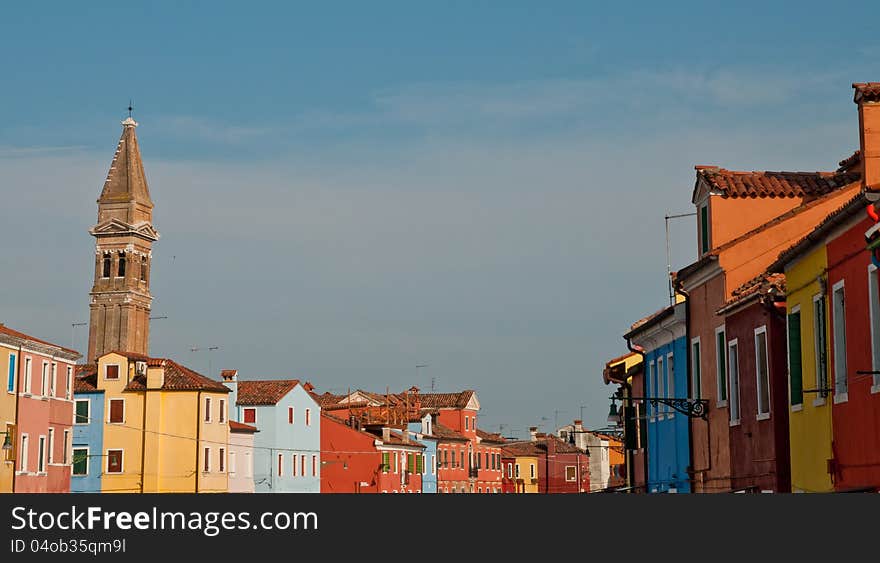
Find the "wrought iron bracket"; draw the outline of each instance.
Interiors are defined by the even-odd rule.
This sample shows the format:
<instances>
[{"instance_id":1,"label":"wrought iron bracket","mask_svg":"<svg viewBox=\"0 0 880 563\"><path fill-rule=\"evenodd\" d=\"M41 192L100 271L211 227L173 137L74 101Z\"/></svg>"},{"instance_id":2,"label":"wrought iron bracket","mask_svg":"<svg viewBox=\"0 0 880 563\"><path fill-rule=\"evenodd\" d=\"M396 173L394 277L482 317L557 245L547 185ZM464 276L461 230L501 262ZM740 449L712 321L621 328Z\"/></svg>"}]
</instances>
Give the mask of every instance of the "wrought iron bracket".
<instances>
[{"instance_id":1,"label":"wrought iron bracket","mask_svg":"<svg viewBox=\"0 0 880 563\"><path fill-rule=\"evenodd\" d=\"M649 403L655 408L659 403L670 407L676 411L685 415L690 418L701 418L707 420L709 401L705 399L677 398L651 397L612 397L612 400L629 401L643 401Z\"/></svg>"}]
</instances>

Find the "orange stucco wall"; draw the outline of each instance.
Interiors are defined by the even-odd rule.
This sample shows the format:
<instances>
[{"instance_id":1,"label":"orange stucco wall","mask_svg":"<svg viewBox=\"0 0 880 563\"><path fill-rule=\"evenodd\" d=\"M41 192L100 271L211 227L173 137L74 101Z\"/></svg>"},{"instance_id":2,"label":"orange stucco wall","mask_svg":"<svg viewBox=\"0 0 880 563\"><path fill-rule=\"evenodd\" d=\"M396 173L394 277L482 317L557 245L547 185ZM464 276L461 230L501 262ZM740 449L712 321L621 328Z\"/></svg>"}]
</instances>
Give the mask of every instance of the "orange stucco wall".
<instances>
[{"instance_id":1,"label":"orange stucco wall","mask_svg":"<svg viewBox=\"0 0 880 563\"><path fill-rule=\"evenodd\" d=\"M716 195L709 198L710 229L710 240L712 248L716 248L764 224L801 204L803 198L759 198L751 199L723 197Z\"/></svg>"}]
</instances>

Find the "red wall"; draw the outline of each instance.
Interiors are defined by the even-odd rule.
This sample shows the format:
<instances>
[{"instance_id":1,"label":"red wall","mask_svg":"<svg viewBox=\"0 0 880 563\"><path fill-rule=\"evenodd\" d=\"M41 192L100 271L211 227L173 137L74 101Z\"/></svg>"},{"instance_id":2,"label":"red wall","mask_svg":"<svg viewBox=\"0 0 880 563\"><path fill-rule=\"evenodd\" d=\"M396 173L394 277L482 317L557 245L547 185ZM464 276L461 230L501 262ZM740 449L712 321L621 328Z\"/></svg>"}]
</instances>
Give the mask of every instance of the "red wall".
<instances>
[{"instance_id":1,"label":"red wall","mask_svg":"<svg viewBox=\"0 0 880 563\"><path fill-rule=\"evenodd\" d=\"M468 488L467 453L467 442L450 441L446 442L442 441L438 443L438 462L440 462L438 472L438 493L452 492L453 486L456 492L460 492L462 487ZM445 458L443 451L449 451L449 462L447 466L442 463ZM465 451L465 466L460 465L461 457L460 451ZM453 453L455 462L453 464Z\"/></svg>"},{"instance_id":2,"label":"red wall","mask_svg":"<svg viewBox=\"0 0 880 563\"><path fill-rule=\"evenodd\" d=\"M547 456L542 455L538 461L538 492L551 494L589 492L590 488L589 473L589 456L585 454L565 453L557 453L550 451ZM580 466L579 473L581 484L579 489L577 481L565 481L565 466Z\"/></svg>"},{"instance_id":3,"label":"red wall","mask_svg":"<svg viewBox=\"0 0 880 563\"><path fill-rule=\"evenodd\" d=\"M848 386L847 402L832 404L833 441L832 445L835 462L834 483L836 491L865 487L880 487L880 393L871 393L872 379L870 375L855 375L858 370L872 370L869 303L867 270L871 256L865 248L864 232L874 223L866 217L827 245L829 270L827 288L828 317L830 326L829 341L833 342L832 287L842 279L845 285L844 302L845 306ZM829 362L829 380L833 383L834 350L832 344Z\"/></svg>"},{"instance_id":4,"label":"red wall","mask_svg":"<svg viewBox=\"0 0 880 563\"><path fill-rule=\"evenodd\" d=\"M752 487L779 492L790 492L790 470L788 416L787 338L784 306L775 308L773 313L757 302L726 316L727 341L738 339L740 387L740 424L730 427L729 434L731 469L731 487L735 490ZM768 365L770 372L770 418L757 420L757 387L755 337L755 330L763 325L767 327Z\"/></svg>"},{"instance_id":5,"label":"red wall","mask_svg":"<svg viewBox=\"0 0 880 563\"><path fill-rule=\"evenodd\" d=\"M323 414L321 420L321 489L321 493L375 493L379 491L379 469L382 459L374 444L374 438L363 432L359 431ZM369 485L360 485L361 481Z\"/></svg>"}]
</instances>

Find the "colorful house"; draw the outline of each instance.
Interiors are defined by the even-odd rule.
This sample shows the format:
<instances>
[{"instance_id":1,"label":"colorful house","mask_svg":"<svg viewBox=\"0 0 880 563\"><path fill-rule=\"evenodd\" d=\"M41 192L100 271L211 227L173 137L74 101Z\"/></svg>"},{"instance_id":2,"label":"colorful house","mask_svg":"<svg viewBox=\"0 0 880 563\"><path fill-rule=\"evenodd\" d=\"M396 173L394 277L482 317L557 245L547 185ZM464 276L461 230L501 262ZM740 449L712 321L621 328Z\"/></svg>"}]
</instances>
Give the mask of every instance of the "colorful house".
<instances>
[{"instance_id":1,"label":"colorful house","mask_svg":"<svg viewBox=\"0 0 880 563\"><path fill-rule=\"evenodd\" d=\"M477 476L476 493L500 493L502 480L501 461L501 447L507 442L500 434L487 432L478 428L476 432L477 444L475 448L474 464Z\"/></svg>"},{"instance_id":2,"label":"colorful house","mask_svg":"<svg viewBox=\"0 0 880 563\"><path fill-rule=\"evenodd\" d=\"M251 493L255 492L254 481L254 435L259 431L256 427L231 420L229 422L228 476L228 493Z\"/></svg>"},{"instance_id":3,"label":"colorful house","mask_svg":"<svg viewBox=\"0 0 880 563\"><path fill-rule=\"evenodd\" d=\"M4 450L4 463L0 464L0 492L41 492L60 493L69 491L72 460L73 385L75 361L82 356L77 352L33 337L0 324L0 364L6 377L6 391L0 395L0 420L3 424L3 440L10 447Z\"/></svg>"},{"instance_id":4,"label":"colorful house","mask_svg":"<svg viewBox=\"0 0 880 563\"><path fill-rule=\"evenodd\" d=\"M644 366L641 354L631 352L606 362L603 372L603 380L605 384L615 384L619 387L615 395L622 398L622 416L618 414L623 436L623 468L621 478L624 482L622 487L628 492L642 493L646 491L648 467L647 450L647 441L646 404L627 401L627 397L646 397ZM591 469L591 487L593 485Z\"/></svg>"},{"instance_id":5,"label":"colorful house","mask_svg":"<svg viewBox=\"0 0 880 563\"><path fill-rule=\"evenodd\" d=\"M352 426L344 414L339 416L332 410L322 409L320 434L322 455L321 493L380 493L380 480L379 475L382 470L382 457L377 448L377 441L375 436L360 429L356 424Z\"/></svg>"},{"instance_id":6,"label":"colorful house","mask_svg":"<svg viewBox=\"0 0 880 563\"><path fill-rule=\"evenodd\" d=\"M716 167L698 166L692 199L697 211L697 243L700 259L678 271L673 279L676 289L687 296L687 329L690 358L700 358L691 362L689 382L692 395L709 401L707 419L691 418L693 490L700 492L731 492L730 425L737 420L736 403L731 404L731 395L739 390L731 388L728 351L729 343L723 317L716 313L732 296L732 291L765 271L785 243L797 241L812 230L826 215L854 196L859 191L859 174L848 170L829 172L739 172Z\"/></svg>"},{"instance_id":7,"label":"colorful house","mask_svg":"<svg viewBox=\"0 0 880 563\"><path fill-rule=\"evenodd\" d=\"M466 436L439 423L435 422L432 428L432 435L437 438L438 482L438 493L470 493L469 469L468 464L468 453L472 441Z\"/></svg>"},{"instance_id":8,"label":"colorful house","mask_svg":"<svg viewBox=\"0 0 880 563\"><path fill-rule=\"evenodd\" d=\"M686 303L680 302L635 323L624 337L630 347L642 354L646 372L646 396L669 399L688 397L686 322ZM691 486L688 470L691 462L690 451L689 418L668 405L647 403L646 410L648 471L647 476L647 492L690 492Z\"/></svg>"},{"instance_id":9,"label":"colorful house","mask_svg":"<svg viewBox=\"0 0 880 563\"><path fill-rule=\"evenodd\" d=\"M732 292L732 297L717 313L724 318L730 368L728 372L731 383L730 390L739 389L739 394L730 393L730 409L737 408L738 415L735 421L731 421L729 434L731 469L731 486L734 491L755 492L791 492L791 478L789 443L789 429L785 275L765 273Z\"/></svg>"},{"instance_id":10,"label":"colorful house","mask_svg":"<svg viewBox=\"0 0 880 563\"><path fill-rule=\"evenodd\" d=\"M254 470L255 492L321 492L321 429L320 406L310 394L311 386L294 379L276 380L238 380L237 370L222 370L221 375L230 392L230 400L235 406L230 415L233 420L256 427L259 431L254 438Z\"/></svg>"},{"instance_id":11,"label":"colorful house","mask_svg":"<svg viewBox=\"0 0 880 563\"><path fill-rule=\"evenodd\" d=\"M101 479L101 492L228 492L227 451L229 441L228 412L228 389L223 385L169 359L148 357L140 354L124 352L111 352L100 356L97 361L94 388L104 393L103 464Z\"/></svg>"},{"instance_id":12,"label":"colorful house","mask_svg":"<svg viewBox=\"0 0 880 563\"><path fill-rule=\"evenodd\" d=\"M510 467L512 461L518 492L525 493L557 494L568 493L586 493L590 491L589 456L576 447L564 441L552 434L538 433L536 427L531 427L529 441L509 442L502 447L502 463Z\"/></svg>"},{"instance_id":13,"label":"colorful house","mask_svg":"<svg viewBox=\"0 0 880 563\"><path fill-rule=\"evenodd\" d=\"M97 366L78 364L74 386L74 428L72 454L73 460L71 482L71 492L101 492L101 478L103 471L103 432L105 421L104 402L104 390L97 387Z\"/></svg>"},{"instance_id":14,"label":"colorful house","mask_svg":"<svg viewBox=\"0 0 880 563\"><path fill-rule=\"evenodd\" d=\"M541 453L536 444L529 441L519 441L517 442L508 442L502 449L502 462L506 469L504 485L505 491L520 494L535 494L539 492L539 483L538 470ZM532 429L535 433L537 428Z\"/></svg>"},{"instance_id":15,"label":"colorful house","mask_svg":"<svg viewBox=\"0 0 880 563\"><path fill-rule=\"evenodd\" d=\"M407 430L411 438L421 443L424 447L422 454L424 461L422 465L422 493L434 494L438 492L437 487L438 480L437 471L437 454L438 438L432 434L433 417L430 412L426 411L410 419Z\"/></svg>"}]
</instances>

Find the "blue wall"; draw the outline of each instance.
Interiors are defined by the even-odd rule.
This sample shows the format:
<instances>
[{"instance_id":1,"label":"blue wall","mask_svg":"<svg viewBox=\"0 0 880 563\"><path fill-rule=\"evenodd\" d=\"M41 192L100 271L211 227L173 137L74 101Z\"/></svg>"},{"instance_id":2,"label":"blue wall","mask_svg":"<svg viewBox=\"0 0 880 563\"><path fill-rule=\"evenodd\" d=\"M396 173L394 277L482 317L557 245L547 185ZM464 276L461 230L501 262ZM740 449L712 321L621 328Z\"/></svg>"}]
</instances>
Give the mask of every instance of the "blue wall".
<instances>
[{"instance_id":1,"label":"blue wall","mask_svg":"<svg viewBox=\"0 0 880 563\"><path fill-rule=\"evenodd\" d=\"M648 446L648 492L667 492L672 488L681 493L690 492L690 483L687 469L690 464L689 421L687 416L659 403L656 407L647 404ZM687 353L686 339L682 337L662 346L646 351L645 355L646 377L646 395L650 397L670 397L683 398L688 396ZM662 357L662 372L658 371L658 378L668 374L668 362L670 352L673 356L673 382L672 389L667 389L665 384L661 386L653 374L658 365L657 360Z\"/></svg>"},{"instance_id":2,"label":"blue wall","mask_svg":"<svg viewBox=\"0 0 880 563\"><path fill-rule=\"evenodd\" d=\"M422 475L422 493L437 493L437 475L436 471L437 447L437 439L433 437L423 434L423 422L409 422L408 429L418 442L426 446L424 452L424 472ZM434 464L432 466L432 460L434 460Z\"/></svg>"},{"instance_id":3,"label":"blue wall","mask_svg":"<svg viewBox=\"0 0 880 563\"><path fill-rule=\"evenodd\" d=\"M75 424L73 429L72 448L74 449L88 447L88 474L84 476L71 475L70 492L101 492L101 476L103 469L102 457L103 445L104 396L104 391L84 393L74 393L74 400L90 400L90 415L88 424Z\"/></svg>"},{"instance_id":4,"label":"blue wall","mask_svg":"<svg viewBox=\"0 0 880 563\"><path fill-rule=\"evenodd\" d=\"M256 408L256 426L259 431L254 436L254 456L253 461L255 492L310 492L319 493L321 468L320 443L320 407L299 384L274 405L253 406L237 404L236 382L225 382L233 391L230 395L230 404L236 406L230 409L230 417L239 422L244 422L243 409ZM302 476L300 460L302 455L306 455L306 475ZM291 405L294 409L294 424L289 424L288 409ZM282 476L278 476L278 455L282 455ZM297 476L293 475L293 455L297 458ZM312 456L316 456L316 474L312 476ZM306 409L310 409L310 426L305 425Z\"/></svg>"}]
</instances>

